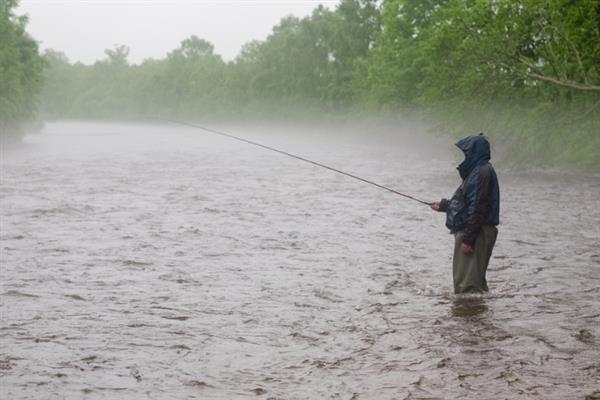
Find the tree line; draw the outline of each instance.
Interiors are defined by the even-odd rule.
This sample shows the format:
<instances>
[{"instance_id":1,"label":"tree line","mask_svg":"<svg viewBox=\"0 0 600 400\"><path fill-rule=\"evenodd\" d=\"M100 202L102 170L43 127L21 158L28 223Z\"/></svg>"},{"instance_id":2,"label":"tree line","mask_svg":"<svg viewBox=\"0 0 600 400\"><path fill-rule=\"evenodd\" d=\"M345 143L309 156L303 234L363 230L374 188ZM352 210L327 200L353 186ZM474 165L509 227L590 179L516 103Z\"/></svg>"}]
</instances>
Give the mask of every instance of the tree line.
<instances>
[{"instance_id":1,"label":"tree line","mask_svg":"<svg viewBox=\"0 0 600 400\"><path fill-rule=\"evenodd\" d=\"M15 15L14 10L17 5L17 0L0 0L0 141L13 140L19 137L21 132L20 128L23 123L32 120L35 116L37 97L43 85L43 72L45 65L44 59L40 56L37 43L26 31L27 17Z\"/></svg>"},{"instance_id":2,"label":"tree line","mask_svg":"<svg viewBox=\"0 0 600 400\"><path fill-rule=\"evenodd\" d=\"M244 45L234 61L226 62L215 52L212 44L201 38L192 36L182 41L180 46L161 59L149 59L136 66L127 62L129 50L126 46L118 46L105 52L106 57L93 65L73 64L61 53L51 51L46 55L50 65L47 75L48 84L42 98L42 108L47 114L59 117L102 117L142 115L165 115L195 118L245 116L269 116L275 113L304 113L308 111L338 111L352 104L355 61L366 57L375 34L380 28L379 9L375 1L344 1L333 11L319 5L307 18L284 17L264 41L252 41Z\"/></svg>"},{"instance_id":3,"label":"tree line","mask_svg":"<svg viewBox=\"0 0 600 400\"><path fill-rule=\"evenodd\" d=\"M122 118L150 116L166 116L192 119L269 117L380 116L418 115L435 122L436 130L458 134L484 131L517 151L513 153L526 162L569 162L588 167L598 166L597 153L600 148L600 3L596 0L342 0L333 10L319 6L306 18L288 17L281 19L266 40L248 42L233 61L226 62L215 52L212 44L195 36L189 37L162 59L149 59L139 64L128 63L129 48L120 46L107 50L105 58L91 65L70 62L62 53L47 51L45 58L49 66L45 72L46 83L40 99L40 110L44 116L56 118Z\"/></svg>"}]
</instances>

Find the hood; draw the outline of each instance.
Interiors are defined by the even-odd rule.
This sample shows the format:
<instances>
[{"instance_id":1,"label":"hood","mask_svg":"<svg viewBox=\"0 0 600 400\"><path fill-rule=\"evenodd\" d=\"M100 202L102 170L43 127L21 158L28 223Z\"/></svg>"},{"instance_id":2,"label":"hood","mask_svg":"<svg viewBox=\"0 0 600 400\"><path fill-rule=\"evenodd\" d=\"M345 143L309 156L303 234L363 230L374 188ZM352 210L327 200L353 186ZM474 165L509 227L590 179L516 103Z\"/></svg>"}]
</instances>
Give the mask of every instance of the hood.
<instances>
[{"instance_id":1,"label":"hood","mask_svg":"<svg viewBox=\"0 0 600 400\"><path fill-rule=\"evenodd\" d=\"M462 139L455 144L465 155L465 159L457 168L462 179L465 179L471 172L474 168L485 164L491 159L490 150L490 144L486 137L481 132L479 135L469 136Z\"/></svg>"}]
</instances>

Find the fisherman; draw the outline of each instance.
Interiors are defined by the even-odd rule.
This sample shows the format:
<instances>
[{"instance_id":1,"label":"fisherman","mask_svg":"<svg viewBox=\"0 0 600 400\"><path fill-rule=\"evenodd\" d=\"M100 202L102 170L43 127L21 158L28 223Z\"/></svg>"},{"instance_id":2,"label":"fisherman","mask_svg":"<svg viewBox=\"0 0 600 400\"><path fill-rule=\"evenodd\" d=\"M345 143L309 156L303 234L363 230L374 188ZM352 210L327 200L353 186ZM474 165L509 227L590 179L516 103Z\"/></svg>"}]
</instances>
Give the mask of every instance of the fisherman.
<instances>
[{"instance_id":1,"label":"fisherman","mask_svg":"<svg viewBox=\"0 0 600 400\"><path fill-rule=\"evenodd\" d=\"M480 293L488 291L486 272L498 232L496 227L499 223L499 188L497 176L494 169L490 163L490 144L486 137L482 134L469 136L460 140L456 145L465 154L465 159L457 168L462 182L450 200L444 199L431 203L431 209L446 213L446 225L455 238L455 243L453 261L453 277L455 293Z\"/></svg>"}]
</instances>

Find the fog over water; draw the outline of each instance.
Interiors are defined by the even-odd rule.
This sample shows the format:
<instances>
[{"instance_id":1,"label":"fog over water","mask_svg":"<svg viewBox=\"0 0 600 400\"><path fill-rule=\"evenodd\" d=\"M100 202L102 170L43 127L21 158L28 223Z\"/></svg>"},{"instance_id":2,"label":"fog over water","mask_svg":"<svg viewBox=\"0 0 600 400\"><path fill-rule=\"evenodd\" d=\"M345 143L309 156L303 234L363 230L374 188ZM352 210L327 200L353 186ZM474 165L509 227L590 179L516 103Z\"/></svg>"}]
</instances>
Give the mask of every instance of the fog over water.
<instances>
[{"instance_id":1,"label":"fog over water","mask_svg":"<svg viewBox=\"0 0 600 400\"><path fill-rule=\"evenodd\" d=\"M49 122L40 134L26 136L22 144L1 152L0 394L3 399L171 399L194 398L221 399L263 398L268 399L591 399L600 397L600 228L600 176L512 172L497 163L502 193L500 236L488 271L489 295L456 297L452 292L451 252L454 240L444 227L444 217L428 207L309 164L191 128L167 124ZM460 181L454 167L460 158L450 139L418 134L419 126L398 124L385 127L238 125L221 125L213 127L319 161L427 200L450 196Z\"/></svg>"}]
</instances>

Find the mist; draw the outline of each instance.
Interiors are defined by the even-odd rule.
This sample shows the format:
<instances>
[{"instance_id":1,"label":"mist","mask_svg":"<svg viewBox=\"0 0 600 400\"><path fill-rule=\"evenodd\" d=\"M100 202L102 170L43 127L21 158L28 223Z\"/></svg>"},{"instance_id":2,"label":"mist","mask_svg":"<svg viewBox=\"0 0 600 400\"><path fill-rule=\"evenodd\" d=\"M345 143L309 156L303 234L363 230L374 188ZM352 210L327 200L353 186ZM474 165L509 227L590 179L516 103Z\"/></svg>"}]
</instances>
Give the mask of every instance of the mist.
<instances>
[{"instance_id":1,"label":"mist","mask_svg":"<svg viewBox=\"0 0 600 400\"><path fill-rule=\"evenodd\" d=\"M12 399L116 398L123 399L311 399L598 398L600 260L598 256L600 115L598 9L594 2L555 2L542 9L534 2L463 3L351 0L330 2L80 1L3 1L0 5L0 331L0 395Z\"/></svg>"}]
</instances>

